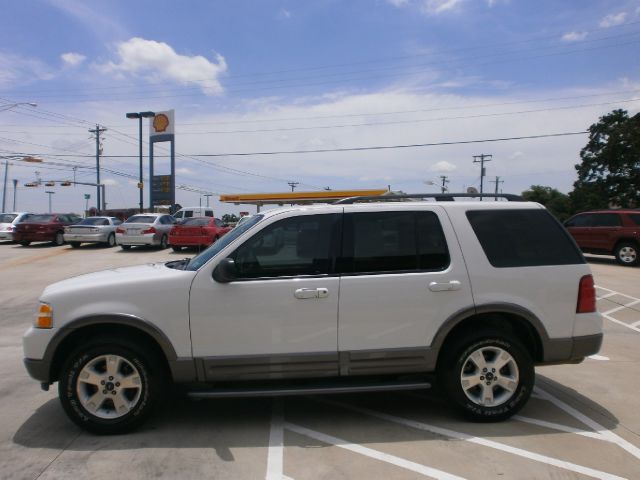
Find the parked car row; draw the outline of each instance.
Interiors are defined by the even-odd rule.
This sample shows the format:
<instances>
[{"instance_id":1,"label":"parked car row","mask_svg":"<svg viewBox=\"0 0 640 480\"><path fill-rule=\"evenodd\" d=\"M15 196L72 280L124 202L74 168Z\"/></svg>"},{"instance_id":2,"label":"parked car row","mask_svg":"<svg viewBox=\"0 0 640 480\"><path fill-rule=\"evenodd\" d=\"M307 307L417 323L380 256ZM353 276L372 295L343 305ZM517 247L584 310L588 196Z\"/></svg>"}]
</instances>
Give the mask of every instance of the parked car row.
<instances>
[{"instance_id":1,"label":"parked car row","mask_svg":"<svg viewBox=\"0 0 640 480\"><path fill-rule=\"evenodd\" d=\"M179 251L184 247L207 247L227 233L232 228L214 216L188 217L181 221L168 214L149 213L133 215L124 222L115 217L95 216L83 219L76 214L32 214L24 212L0 214L0 240L12 240L24 246L29 245L33 242L51 242L58 246L68 242L75 249L83 243L100 243L112 247L118 244L124 251L134 246L156 246L163 249L171 246L175 251Z\"/></svg>"}]
</instances>

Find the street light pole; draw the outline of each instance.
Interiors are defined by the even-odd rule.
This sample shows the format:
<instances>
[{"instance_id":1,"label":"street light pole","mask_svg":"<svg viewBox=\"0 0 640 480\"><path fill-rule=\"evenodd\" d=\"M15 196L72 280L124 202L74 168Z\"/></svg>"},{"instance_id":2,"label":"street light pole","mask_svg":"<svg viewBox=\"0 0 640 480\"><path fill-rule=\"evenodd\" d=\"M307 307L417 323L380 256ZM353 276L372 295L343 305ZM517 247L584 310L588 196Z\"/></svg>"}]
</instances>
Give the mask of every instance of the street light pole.
<instances>
[{"instance_id":1,"label":"street light pole","mask_svg":"<svg viewBox=\"0 0 640 480\"><path fill-rule=\"evenodd\" d=\"M5 160L5 167L3 188L2 205L2 212L5 212L5 207L6 191L7 187L8 167L8 160Z\"/></svg>"},{"instance_id":2,"label":"street light pole","mask_svg":"<svg viewBox=\"0 0 640 480\"><path fill-rule=\"evenodd\" d=\"M142 118L151 118L155 116L155 112L147 111L145 112L134 112L126 114L126 118L139 120L139 181L138 185L139 191L139 205L140 213L143 213L144 209L143 204L144 193L143 176L143 145Z\"/></svg>"},{"instance_id":3,"label":"street light pole","mask_svg":"<svg viewBox=\"0 0 640 480\"><path fill-rule=\"evenodd\" d=\"M52 191L45 191L45 193L49 195L49 213L52 213L52 195L56 193Z\"/></svg>"},{"instance_id":4,"label":"street light pole","mask_svg":"<svg viewBox=\"0 0 640 480\"><path fill-rule=\"evenodd\" d=\"M13 184L13 210L15 213L16 209L16 196L18 180L16 179L14 179L12 180Z\"/></svg>"}]
</instances>

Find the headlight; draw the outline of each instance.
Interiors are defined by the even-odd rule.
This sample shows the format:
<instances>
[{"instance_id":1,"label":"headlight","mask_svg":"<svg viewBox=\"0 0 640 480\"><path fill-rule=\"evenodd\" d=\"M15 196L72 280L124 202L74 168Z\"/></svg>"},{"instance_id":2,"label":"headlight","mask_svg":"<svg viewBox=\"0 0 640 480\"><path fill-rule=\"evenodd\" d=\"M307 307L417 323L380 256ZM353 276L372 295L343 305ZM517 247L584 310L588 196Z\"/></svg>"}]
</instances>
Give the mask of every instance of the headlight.
<instances>
[{"instance_id":1,"label":"headlight","mask_svg":"<svg viewBox=\"0 0 640 480\"><path fill-rule=\"evenodd\" d=\"M52 328L53 324L53 308L48 304L41 302L38 311L38 315L34 324L35 328L48 329Z\"/></svg>"}]
</instances>

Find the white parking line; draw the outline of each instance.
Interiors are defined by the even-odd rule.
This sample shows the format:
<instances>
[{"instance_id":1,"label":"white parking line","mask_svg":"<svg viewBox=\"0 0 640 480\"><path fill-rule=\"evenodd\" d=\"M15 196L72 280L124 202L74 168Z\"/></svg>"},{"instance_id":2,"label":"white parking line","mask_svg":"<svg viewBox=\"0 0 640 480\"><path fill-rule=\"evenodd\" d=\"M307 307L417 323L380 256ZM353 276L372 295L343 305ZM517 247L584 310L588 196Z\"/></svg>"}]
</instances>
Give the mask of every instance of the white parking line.
<instances>
[{"instance_id":1,"label":"white parking line","mask_svg":"<svg viewBox=\"0 0 640 480\"><path fill-rule=\"evenodd\" d=\"M609 320L613 322L628 328L637 332L640 333L640 328L635 324L631 324L631 325L624 322L616 319L608 315L604 314L603 315L604 317Z\"/></svg>"},{"instance_id":2,"label":"white parking line","mask_svg":"<svg viewBox=\"0 0 640 480\"><path fill-rule=\"evenodd\" d=\"M612 309L602 313L604 314L602 315L609 315L618 311L620 311L626 308L629 308L635 305L640 304L640 300L636 300L631 302Z\"/></svg>"},{"instance_id":3,"label":"white parking line","mask_svg":"<svg viewBox=\"0 0 640 480\"><path fill-rule=\"evenodd\" d=\"M270 430L268 452L266 480L282 480L286 478L283 474L283 442L284 436L283 429L283 413L282 400L276 397L273 401L273 406Z\"/></svg>"},{"instance_id":4,"label":"white parking line","mask_svg":"<svg viewBox=\"0 0 640 480\"><path fill-rule=\"evenodd\" d=\"M332 445L381 461L436 479L449 480L464 480L464 477L460 477L437 469L426 466L392 455L360 445L351 443L345 440L312 430L306 428L301 426L286 422L285 428L299 434L315 439L324 443Z\"/></svg>"},{"instance_id":5,"label":"white parking line","mask_svg":"<svg viewBox=\"0 0 640 480\"><path fill-rule=\"evenodd\" d=\"M597 432L591 432L568 426L564 425L519 415L514 415L512 419L536 425L550 429L579 435L603 441L611 441L605 438Z\"/></svg>"},{"instance_id":6,"label":"white parking line","mask_svg":"<svg viewBox=\"0 0 640 480\"><path fill-rule=\"evenodd\" d=\"M616 444L638 459L640 459L640 449L626 440L611 431L592 419L577 410L551 394L535 386L535 389L541 396L583 423L588 426L609 441Z\"/></svg>"},{"instance_id":7,"label":"white parking line","mask_svg":"<svg viewBox=\"0 0 640 480\"><path fill-rule=\"evenodd\" d=\"M620 292L596 285L595 287L609 292L612 294L611 296L617 295L632 299L632 300L636 300L640 301L640 298L634 297Z\"/></svg>"},{"instance_id":8,"label":"white parking line","mask_svg":"<svg viewBox=\"0 0 640 480\"><path fill-rule=\"evenodd\" d=\"M640 322L636 322L632 324L628 324L624 322L614 318L609 315L625 308L628 308L637 304L640 304L640 299L620 292L596 285L596 288L610 292L611 293L599 298L605 298L608 296L612 296L617 295L622 296L628 298L633 301L629 303L602 313L603 317L613 322L640 333Z\"/></svg>"},{"instance_id":9,"label":"white parking line","mask_svg":"<svg viewBox=\"0 0 640 480\"><path fill-rule=\"evenodd\" d=\"M596 300L600 300L604 299L617 295L617 293L616 292L612 292L599 297L596 297ZM600 288L602 287L598 287L596 288Z\"/></svg>"},{"instance_id":10,"label":"white parking line","mask_svg":"<svg viewBox=\"0 0 640 480\"><path fill-rule=\"evenodd\" d=\"M621 480L623 477L618 476L587 467L515 447L498 442L482 438L436 426L387 414L371 410L367 408L357 407L339 402L322 399L314 399L316 401L337 406L388 421L443 436L481 445L535 461L578 473L595 478L610 480Z\"/></svg>"},{"instance_id":11,"label":"white parking line","mask_svg":"<svg viewBox=\"0 0 640 480\"><path fill-rule=\"evenodd\" d=\"M593 360L602 361L606 361L610 360L610 358L605 356L595 354L587 357L588 358Z\"/></svg>"}]
</instances>

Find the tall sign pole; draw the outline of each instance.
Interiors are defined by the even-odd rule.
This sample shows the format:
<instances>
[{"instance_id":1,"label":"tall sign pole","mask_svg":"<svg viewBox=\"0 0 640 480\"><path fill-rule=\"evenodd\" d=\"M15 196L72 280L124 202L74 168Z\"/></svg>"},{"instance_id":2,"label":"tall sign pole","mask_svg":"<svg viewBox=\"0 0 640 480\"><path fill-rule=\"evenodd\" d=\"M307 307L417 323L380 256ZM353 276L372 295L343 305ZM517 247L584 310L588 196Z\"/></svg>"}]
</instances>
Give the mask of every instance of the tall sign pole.
<instances>
[{"instance_id":1,"label":"tall sign pole","mask_svg":"<svg viewBox=\"0 0 640 480\"><path fill-rule=\"evenodd\" d=\"M104 209L104 205L101 204L101 193L99 185L100 185L100 157L101 153L100 134L108 130L107 129L97 124L95 129L90 129L89 132L95 135L96 145L96 171L97 197L96 207L99 212Z\"/></svg>"},{"instance_id":2,"label":"tall sign pole","mask_svg":"<svg viewBox=\"0 0 640 480\"><path fill-rule=\"evenodd\" d=\"M172 213L176 210L175 188L175 114L173 109L168 111L156 112L154 117L150 121L149 159L151 184L150 193L150 205L151 209L160 205L169 205ZM161 142L166 142L170 142L170 171L169 175L155 175L154 156L154 144Z\"/></svg>"},{"instance_id":3,"label":"tall sign pole","mask_svg":"<svg viewBox=\"0 0 640 480\"><path fill-rule=\"evenodd\" d=\"M480 154L482 155L477 155L473 156L473 163L480 163L481 167L480 186L480 193L483 194L483 180L486 173L485 166L484 168L484 163L492 160L492 155ZM483 199L481 196L480 198L481 202Z\"/></svg>"}]
</instances>

